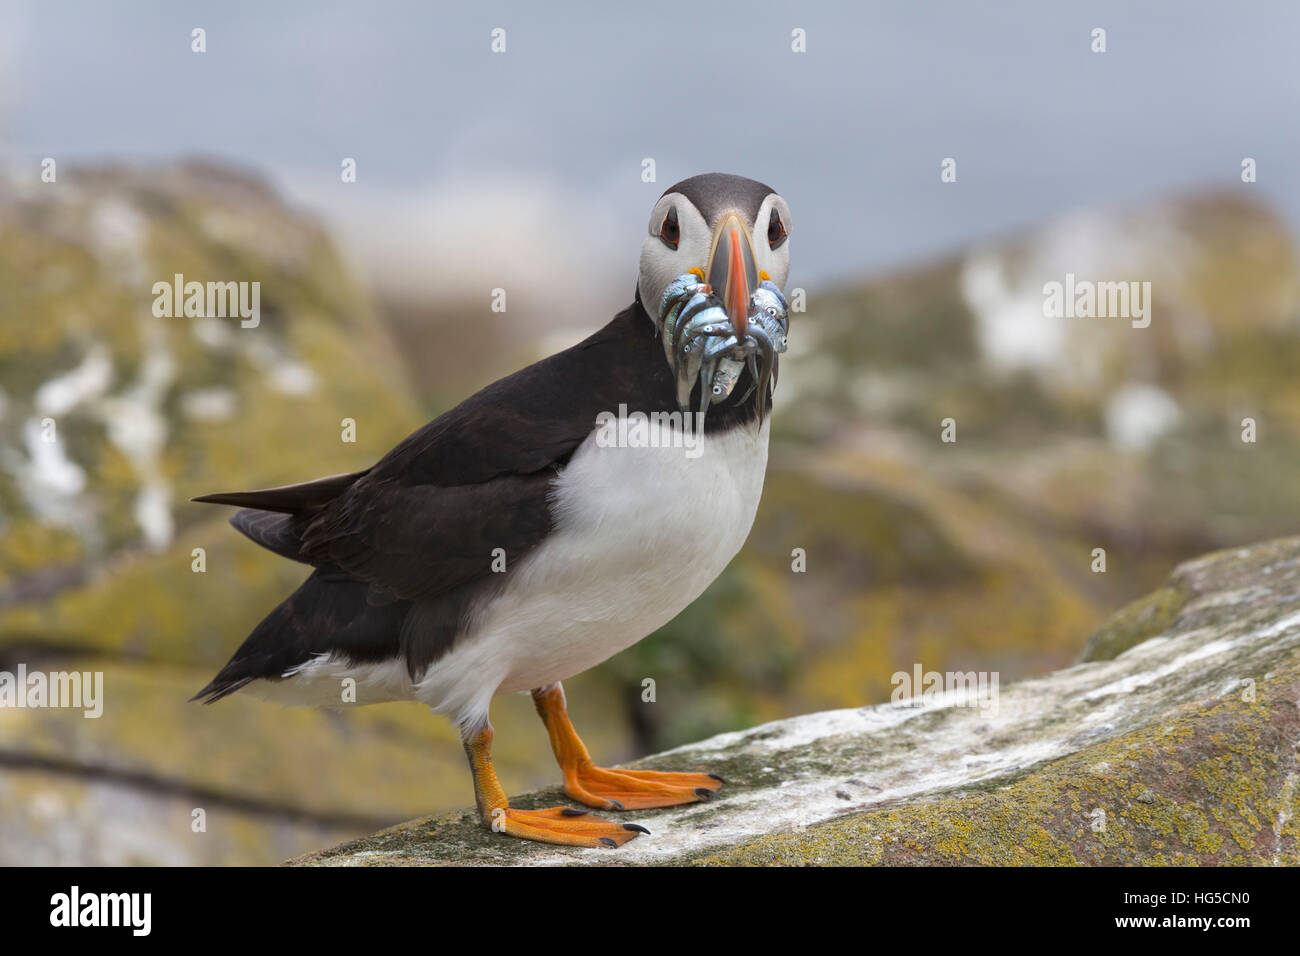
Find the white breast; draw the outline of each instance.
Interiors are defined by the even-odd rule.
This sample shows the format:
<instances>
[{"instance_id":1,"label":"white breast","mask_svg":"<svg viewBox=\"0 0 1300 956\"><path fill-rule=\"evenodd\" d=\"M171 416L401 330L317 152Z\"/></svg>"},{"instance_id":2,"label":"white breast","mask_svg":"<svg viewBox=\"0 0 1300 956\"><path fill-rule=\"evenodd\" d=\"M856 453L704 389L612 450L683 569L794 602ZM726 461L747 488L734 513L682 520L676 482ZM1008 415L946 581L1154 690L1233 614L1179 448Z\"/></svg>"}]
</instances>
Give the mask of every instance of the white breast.
<instances>
[{"instance_id":1,"label":"white breast","mask_svg":"<svg viewBox=\"0 0 1300 956\"><path fill-rule=\"evenodd\" d=\"M769 422L696 439L702 444L689 454L669 427L650 424L648 447L601 447L594 431L572 457L553 491L554 531L512 571L503 590L478 609L453 651L438 661L416 688L416 696L434 709L466 722L485 716L493 694L521 691L573 676L601 662L662 626L698 597L721 572L747 539L760 498L767 459Z\"/></svg>"}]
</instances>

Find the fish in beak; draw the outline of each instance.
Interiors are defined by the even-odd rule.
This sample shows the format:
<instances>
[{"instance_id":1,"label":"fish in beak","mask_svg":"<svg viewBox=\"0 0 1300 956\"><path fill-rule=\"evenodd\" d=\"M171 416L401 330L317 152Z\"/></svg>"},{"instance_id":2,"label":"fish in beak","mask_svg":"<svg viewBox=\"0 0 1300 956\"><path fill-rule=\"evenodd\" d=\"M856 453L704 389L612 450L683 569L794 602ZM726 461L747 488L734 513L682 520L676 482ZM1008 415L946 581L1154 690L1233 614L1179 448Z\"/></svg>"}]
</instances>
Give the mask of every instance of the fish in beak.
<instances>
[{"instance_id":1,"label":"fish in beak","mask_svg":"<svg viewBox=\"0 0 1300 956\"><path fill-rule=\"evenodd\" d=\"M760 281L747 228L739 214L731 211L722 217L713 232L710 252L705 268L696 267L674 279L664 291L659 310L660 332L665 353L675 377L678 406L685 412L695 386L700 388L699 412L702 416L710 404L728 400L747 365L753 381L741 401L755 392L761 421L770 383L775 379L777 353L785 352L788 306L779 288L769 281Z\"/></svg>"}]
</instances>

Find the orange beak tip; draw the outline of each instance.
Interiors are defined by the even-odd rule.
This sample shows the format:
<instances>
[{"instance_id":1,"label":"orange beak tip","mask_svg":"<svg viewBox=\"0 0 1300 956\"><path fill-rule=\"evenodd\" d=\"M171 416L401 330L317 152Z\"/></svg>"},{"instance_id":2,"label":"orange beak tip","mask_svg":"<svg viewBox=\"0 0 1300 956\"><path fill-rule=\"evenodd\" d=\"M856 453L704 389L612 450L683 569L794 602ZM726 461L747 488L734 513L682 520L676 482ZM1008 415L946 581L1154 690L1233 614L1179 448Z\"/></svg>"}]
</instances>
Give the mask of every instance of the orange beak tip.
<instances>
[{"instance_id":1,"label":"orange beak tip","mask_svg":"<svg viewBox=\"0 0 1300 956\"><path fill-rule=\"evenodd\" d=\"M746 280L744 259L741 248L741 238L737 229L733 228L730 245L729 294L728 311L730 315L731 323L739 338L743 338L747 333L747 313L749 294Z\"/></svg>"}]
</instances>

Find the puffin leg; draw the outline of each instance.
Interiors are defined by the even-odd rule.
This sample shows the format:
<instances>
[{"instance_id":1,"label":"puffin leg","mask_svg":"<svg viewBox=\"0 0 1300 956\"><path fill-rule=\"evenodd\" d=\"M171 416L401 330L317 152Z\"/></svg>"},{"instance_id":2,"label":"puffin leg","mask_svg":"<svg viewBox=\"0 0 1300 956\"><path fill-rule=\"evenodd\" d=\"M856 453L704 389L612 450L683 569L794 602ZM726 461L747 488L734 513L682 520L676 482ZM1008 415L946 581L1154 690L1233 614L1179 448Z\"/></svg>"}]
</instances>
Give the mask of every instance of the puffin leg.
<instances>
[{"instance_id":1,"label":"puffin leg","mask_svg":"<svg viewBox=\"0 0 1300 956\"><path fill-rule=\"evenodd\" d=\"M621 824L589 817L589 811L565 807L558 807L540 810L522 810L509 807L507 798L495 773L490 752L493 735L492 726L485 724L481 729L466 736L464 743L474 780L476 802L482 823L493 831L539 842L580 847L617 847L649 830L634 824Z\"/></svg>"},{"instance_id":2,"label":"puffin leg","mask_svg":"<svg viewBox=\"0 0 1300 956\"><path fill-rule=\"evenodd\" d=\"M535 706L547 729L555 756L564 775L564 792L571 798L586 805L603 809L628 810L674 806L711 799L724 781L713 774L604 769L595 765L568 717L564 692L560 682L532 690Z\"/></svg>"}]
</instances>

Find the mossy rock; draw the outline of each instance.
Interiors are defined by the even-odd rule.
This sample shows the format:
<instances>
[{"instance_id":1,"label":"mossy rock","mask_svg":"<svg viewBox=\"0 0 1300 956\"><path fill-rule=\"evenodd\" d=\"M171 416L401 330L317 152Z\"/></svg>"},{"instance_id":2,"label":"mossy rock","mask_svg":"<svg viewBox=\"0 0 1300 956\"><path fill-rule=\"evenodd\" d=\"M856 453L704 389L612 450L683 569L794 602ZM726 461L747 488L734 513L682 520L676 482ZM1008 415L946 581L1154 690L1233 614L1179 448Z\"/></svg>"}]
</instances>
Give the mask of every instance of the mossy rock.
<instances>
[{"instance_id":1,"label":"mossy rock","mask_svg":"<svg viewBox=\"0 0 1300 956\"><path fill-rule=\"evenodd\" d=\"M120 825L137 834L143 857L155 863L267 863L410 816L472 803L472 787L461 744L449 722L415 703L328 710L284 707L240 695L206 707L186 699L211 675L205 670L71 657L48 661L42 669L103 674L103 714L89 719L78 709L0 708L0 808L10 799L31 804L18 817L44 820L38 832L14 839L17 846L42 845L27 862L54 854L62 862L122 863L130 841L110 839L104 831ZM502 779L513 786L535 786L560 778L543 729L526 695L497 700L492 712L498 740L493 755ZM572 710L594 752L618 760L628 737L609 687L583 678L571 683ZM208 840L193 840L189 810L204 807L209 821ZM93 815L91 808L119 801L125 818ZM210 841L246 835L220 851ZM0 854L0 862L24 862L20 856ZM88 853L80 858L68 848L75 844ZM62 831L57 841L39 836ZM144 807L159 808L152 819Z\"/></svg>"},{"instance_id":2,"label":"mossy rock","mask_svg":"<svg viewBox=\"0 0 1300 956\"><path fill-rule=\"evenodd\" d=\"M1079 658L1081 662L1110 660L1132 647L1163 632L1174 620L1178 612L1190 598L1175 585L1169 585L1131 603L1117 613L1100 629L1091 636Z\"/></svg>"},{"instance_id":3,"label":"mossy rock","mask_svg":"<svg viewBox=\"0 0 1300 956\"><path fill-rule=\"evenodd\" d=\"M8 184L0 194L0 295L7 317L0 345L0 605L32 604L111 571L122 556L183 543L186 529L212 515L187 499L202 492L256 487L364 468L421 422L390 339L317 223L282 203L254 178L198 163L136 170L113 168L61 169L59 182L23 192ZM243 328L240 318L161 316L155 313L155 282L172 282L177 273L189 281L258 283L261 321ZM341 440L344 418L356 421L355 442Z\"/></svg>"},{"instance_id":4,"label":"mossy rock","mask_svg":"<svg viewBox=\"0 0 1300 956\"><path fill-rule=\"evenodd\" d=\"M662 864L746 865L889 864L1084 865L1297 865L1300 861L1300 770L1294 743L1300 734L1300 537L1207 555L1177 568L1169 587L1192 597L1155 637L1110 660L1090 662L1008 685L985 697L957 688L931 699L812 714L725 735L658 755L636 766L704 770L729 780L710 803L626 815L652 832L617 850L563 850L485 832L469 811L418 820L294 861L305 865ZM562 795L550 790L517 798L525 808L562 802Z\"/></svg>"}]
</instances>

